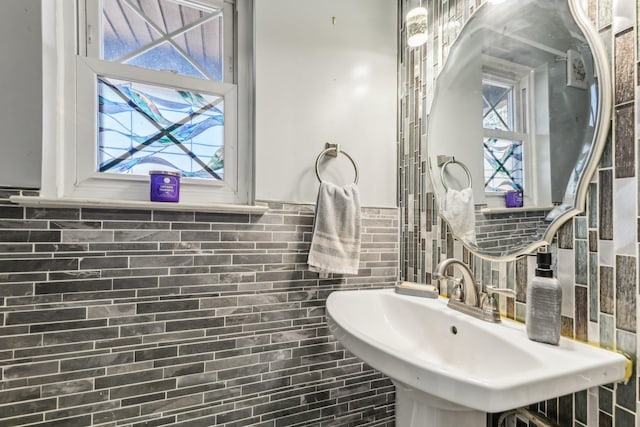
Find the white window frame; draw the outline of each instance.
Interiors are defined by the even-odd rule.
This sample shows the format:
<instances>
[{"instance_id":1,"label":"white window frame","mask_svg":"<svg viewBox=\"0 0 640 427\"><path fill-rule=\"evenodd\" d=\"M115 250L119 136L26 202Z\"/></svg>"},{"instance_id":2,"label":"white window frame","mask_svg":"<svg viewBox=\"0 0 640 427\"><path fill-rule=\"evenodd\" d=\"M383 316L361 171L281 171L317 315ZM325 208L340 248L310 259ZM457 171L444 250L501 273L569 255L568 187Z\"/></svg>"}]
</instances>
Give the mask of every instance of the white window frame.
<instances>
[{"instance_id":1,"label":"white window frame","mask_svg":"<svg viewBox=\"0 0 640 427\"><path fill-rule=\"evenodd\" d=\"M223 182L182 178L180 200L175 209L180 205L254 205L253 175L253 51L253 9L251 0L237 0L234 22L238 29L233 48L236 55L235 68L225 70L225 81L231 75L234 83L222 83L176 75L169 72L154 73L153 78L141 68L111 63L83 55L84 37L78 37L80 27L88 29L90 37L95 30L90 28L84 18L83 0L76 1L62 0L43 0L43 71L44 77L43 104L43 174L41 197L48 199L75 200L97 199L125 205L130 201L149 201L149 178L143 176L97 173L97 87L96 76L101 75L163 86L195 90L225 96L225 169ZM220 0L199 0L200 3L212 3Z\"/></svg>"},{"instance_id":2,"label":"white window frame","mask_svg":"<svg viewBox=\"0 0 640 427\"><path fill-rule=\"evenodd\" d=\"M536 110L537 92L545 88L539 88L536 83L538 71L497 58L485 56L483 60L482 81L489 80L514 85L517 106L516 119L517 123L516 132L507 132L496 130L488 130L483 128L483 136L488 137L492 136L515 140L521 140L523 144L523 175L524 205L537 207L551 205L549 191L545 187L545 183L539 181L533 171L540 168L538 152L540 142L536 134L531 132L537 125ZM489 208L496 208L504 207L504 192L488 192L484 191ZM526 100L523 94L523 90L526 90Z\"/></svg>"}]
</instances>

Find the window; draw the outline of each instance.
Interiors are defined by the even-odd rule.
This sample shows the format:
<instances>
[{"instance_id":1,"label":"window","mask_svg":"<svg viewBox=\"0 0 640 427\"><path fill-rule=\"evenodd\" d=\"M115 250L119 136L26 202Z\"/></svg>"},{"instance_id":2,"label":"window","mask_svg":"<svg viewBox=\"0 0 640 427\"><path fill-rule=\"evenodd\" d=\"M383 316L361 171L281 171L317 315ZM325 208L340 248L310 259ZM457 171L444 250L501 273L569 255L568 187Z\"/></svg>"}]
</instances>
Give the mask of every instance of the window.
<instances>
[{"instance_id":1,"label":"window","mask_svg":"<svg viewBox=\"0 0 640 427\"><path fill-rule=\"evenodd\" d=\"M58 85L63 82L64 111L74 111L73 118L65 117L62 127L63 138L56 138L64 153L56 168L57 179L56 194L65 198L89 198L149 201L149 171L168 170L182 174L180 201L191 204L229 203L246 205L252 202L252 161L250 93L251 35L251 5L249 1L197 0L88 0L76 3L62 0L57 5L56 31L65 35L58 41L58 70L64 64L63 72L58 75ZM70 19L78 24L69 27ZM68 28L76 28L72 35Z\"/></svg>"},{"instance_id":2,"label":"window","mask_svg":"<svg viewBox=\"0 0 640 427\"><path fill-rule=\"evenodd\" d=\"M484 134L483 143L485 191L489 193L503 193L507 191L524 189L523 152L523 146L527 139L524 127L525 121L525 104L521 99L517 83L485 77L483 81L483 124ZM522 97L526 99L526 90L523 90Z\"/></svg>"}]
</instances>

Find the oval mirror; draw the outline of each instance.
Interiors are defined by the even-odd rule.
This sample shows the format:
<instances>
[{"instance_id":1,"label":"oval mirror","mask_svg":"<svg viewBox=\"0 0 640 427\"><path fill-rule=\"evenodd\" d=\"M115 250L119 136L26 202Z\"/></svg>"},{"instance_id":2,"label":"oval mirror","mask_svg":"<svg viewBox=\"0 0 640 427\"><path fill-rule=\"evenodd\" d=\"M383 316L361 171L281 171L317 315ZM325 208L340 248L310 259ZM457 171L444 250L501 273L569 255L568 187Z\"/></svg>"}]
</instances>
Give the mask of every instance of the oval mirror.
<instances>
[{"instance_id":1,"label":"oval mirror","mask_svg":"<svg viewBox=\"0 0 640 427\"><path fill-rule=\"evenodd\" d=\"M452 46L445 64L438 76L428 119L428 147L429 169L441 216L448 222L454 235L478 256L493 260L508 260L550 243L561 224L584 208L589 181L595 170L607 138L611 109L611 82L603 45L575 1L541 0L520 0L494 1L489 0L469 19Z\"/></svg>"}]
</instances>

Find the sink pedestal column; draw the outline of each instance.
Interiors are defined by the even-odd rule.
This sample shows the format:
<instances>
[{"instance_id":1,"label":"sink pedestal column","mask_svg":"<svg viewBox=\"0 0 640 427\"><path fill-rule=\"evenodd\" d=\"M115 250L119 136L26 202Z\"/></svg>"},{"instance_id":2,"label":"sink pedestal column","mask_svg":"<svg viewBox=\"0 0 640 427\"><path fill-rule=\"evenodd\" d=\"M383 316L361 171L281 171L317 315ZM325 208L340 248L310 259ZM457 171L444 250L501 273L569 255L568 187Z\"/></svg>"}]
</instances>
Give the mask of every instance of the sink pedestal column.
<instances>
[{"instance_id":1,"label":"sink pedestal column","mask_svg":"<svg viewBox=\"0 0 640 427\"><path fill-rule=\"evenodd\" d=\"M461 406L415 389L397 381L392 380L396 388L396 403L395 410L397 427L486 427L486 413Z\"/></svg>"}]
</instances>

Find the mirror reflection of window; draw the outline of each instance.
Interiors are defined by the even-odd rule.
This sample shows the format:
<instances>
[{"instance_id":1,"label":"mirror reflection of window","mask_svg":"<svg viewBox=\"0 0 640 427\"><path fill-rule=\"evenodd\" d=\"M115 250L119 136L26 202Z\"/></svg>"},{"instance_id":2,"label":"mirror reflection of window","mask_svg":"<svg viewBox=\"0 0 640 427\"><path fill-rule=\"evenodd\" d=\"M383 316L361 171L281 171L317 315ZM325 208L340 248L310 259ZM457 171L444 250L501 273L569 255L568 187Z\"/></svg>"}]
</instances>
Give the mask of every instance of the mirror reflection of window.
<instances>
[{"instance_id":1,"label":"mirror reflection of window","mask_svg":"<svg viewBox=\"0 0 640 427\"><path fill-rule=\"evenodd\" d=\"M500 194L513 190L524 190L524 152L523 147L529 139L526 133L526 88L520 91L518 82L504 78L498 78L494 76L484 75L482 87L483 107L483 116L482 120L484 136L483 141L484 165L484 182L485 192L492 194Z\"/></svg>"}]
</instances>

